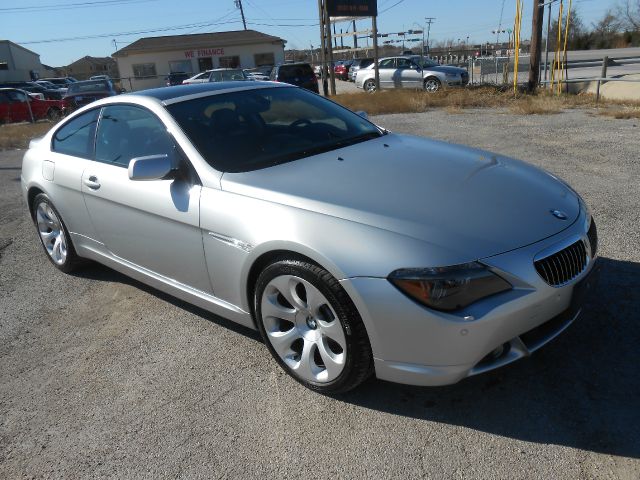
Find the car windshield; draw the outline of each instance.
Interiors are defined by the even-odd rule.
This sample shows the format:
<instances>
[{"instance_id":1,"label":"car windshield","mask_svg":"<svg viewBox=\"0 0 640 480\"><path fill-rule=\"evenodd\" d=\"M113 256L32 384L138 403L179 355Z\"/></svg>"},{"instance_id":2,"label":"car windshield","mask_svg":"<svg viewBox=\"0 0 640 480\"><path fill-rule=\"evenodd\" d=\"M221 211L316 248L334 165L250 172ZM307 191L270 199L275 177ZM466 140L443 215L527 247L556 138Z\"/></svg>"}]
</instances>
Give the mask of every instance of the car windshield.
<instances>
[{"instance_id":1,"label":"car windshield","mask_svg":"<svg viewBox=\"0 0 640 480\"><path fill-rule=\"evenodd\" d=\"M109 87L107 82L103 80L96 80L98 81L93 81L77 82L69 85L67 94L73 94L85 92L105 91L109 91Z\"/></svg>"},{"instance_id":2,"label":"car windshield","mask_svg":"<svg viewBox=\"0 0 640 480\"><path fill-rule=\"evenodd\" d=\"M362 142L383 135L377 127L358 115L302 88L276 88L254 89L213 95L171 104L167 108L206 161L220 172L244 172L260 169Z\"/></svg>"}]
</instances>

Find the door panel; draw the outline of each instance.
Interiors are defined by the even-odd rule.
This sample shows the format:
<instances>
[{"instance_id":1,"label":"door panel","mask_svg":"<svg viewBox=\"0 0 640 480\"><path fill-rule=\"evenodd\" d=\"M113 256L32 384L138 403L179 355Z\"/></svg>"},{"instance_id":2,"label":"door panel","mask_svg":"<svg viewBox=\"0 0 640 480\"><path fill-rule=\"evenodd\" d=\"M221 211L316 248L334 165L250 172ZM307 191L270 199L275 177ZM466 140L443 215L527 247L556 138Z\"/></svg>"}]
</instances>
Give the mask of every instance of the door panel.
<instances>
[{"instance_id":1,"label":"door panel","mask_svg":"<svg viewBox=\"0 0 640 480\"><path fill-rule=\"evenodd\" d=\"M422 74L417 70L417 66L410 59L400 58L397 61L397 69L394 73L394 86L397 88L417 88L421 87L422 79Z\"/></svg>"},{"instance_id":2,"label":"door panel","mask_svg":"<svg viewBox=\"0 0 640 480\"><path fill-rule=\"evenodd\" d=\"M210 280L204 259L203 245L199 218L200 186L186 175L176 174L172 178L146 181L134 181L129 179L127 167L131 159L144 156L164 154L177 159L176 147L161 121L145 108L128 105L111 105L102 109L96 137L95 160L82 174L82 190L89 213L100 239L109 251L123 259L168 278L208 293L212 292ZM181 159L184 165L188 161Z\"/></svg>"},{"instance_id":3,"label":"door panel","mask_svg":"<svg viewBox=\"0 0 640 480\"><path fill-rule=\"evenodd\" d=\"M121 258L166 277L208 293L212 291L207 269L204 260L202 237L199 222L199 202L201 187L180 179L145 181L133 181L129 179L127 169L120 166L96 162L82 174L82 189L87 207L97 231L98 236L109 251Z\"/></svg>"}]
</instances>

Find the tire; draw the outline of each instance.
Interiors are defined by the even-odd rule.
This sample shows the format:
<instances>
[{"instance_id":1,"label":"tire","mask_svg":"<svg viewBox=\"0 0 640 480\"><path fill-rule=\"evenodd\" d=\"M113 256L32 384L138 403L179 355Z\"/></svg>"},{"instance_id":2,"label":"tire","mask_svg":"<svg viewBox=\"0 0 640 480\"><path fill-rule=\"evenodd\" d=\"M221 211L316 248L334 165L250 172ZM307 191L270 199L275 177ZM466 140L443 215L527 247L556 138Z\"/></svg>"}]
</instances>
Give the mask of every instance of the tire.
<instances>
[{"instance_id":1,"label":"tire","mask_svg":"<svg viewBox=\"0 0 640 480\"><path fill-rule=\"evenodd\" d=\"M61 111L57 108L50 108L47 112L47 119L52 122L57 122L61 117Z\"/></svg>"},{"instance_id":2,"label":"tire","mask_svg":"<svg viewBox=\"0 0 640 480\"><path fill-rule=\"evenodd\" d=\"M428 77L428 78L424 80L424 90L432 93L437 91L441 89L441 84L440 80L435 77Z\"/></svg>"},{"instance_id":3,"label":"tire","mask_svg":"<svg viewBox=\"0 0 640 480\"><path fill-rule=\"evenodd\" d=\"M337 280L325 270L318 266L302 260L283 259L271 264L262 271L257 280L254 299L254 311L256 315L256 323L264 341L273 357L284 370L297 381L311 390L326 394L336 394L351 390L367 379L373 371L373 359L370 345L364 325L353 303Z\"/></svg>"},{"instance_id":4,"label":"tire","mask_svg":"<svg viewBox=\"0 0 640 480\"><path fill-rule=\"evenodd\" d=\"M81 265L82 260L76 253L70 238L69 232L64 224L60 215L52 203L47 195L40 193L34 199L32 209L32 215L41 244L48 258L55 267L61 271L67 273L71 272Z\"/></svg>"},{"instance_id":5,"label":"tire","mask_svg":"<svg viewBox=\"0 0 640 480\"><path fill-rule=\"evenodd\" d=\"M376 91L376 87L375 80L373 79L368 79L370 80L366 80L363 85L363 89L367 92L374 92Z\"/></svg>"}]
</instances>

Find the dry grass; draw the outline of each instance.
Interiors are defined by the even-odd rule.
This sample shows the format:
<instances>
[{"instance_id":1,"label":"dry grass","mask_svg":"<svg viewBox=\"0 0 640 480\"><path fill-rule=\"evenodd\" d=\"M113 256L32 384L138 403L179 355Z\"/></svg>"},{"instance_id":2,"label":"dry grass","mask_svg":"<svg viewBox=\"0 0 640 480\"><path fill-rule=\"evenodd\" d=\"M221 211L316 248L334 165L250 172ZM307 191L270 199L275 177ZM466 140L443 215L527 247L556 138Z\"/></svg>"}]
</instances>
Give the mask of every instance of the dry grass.
<instances>
[{"instance_id":1,"label":"dry grass","mask_svg":"<svg viewBox=\"0 0 640 480\"><path fill-rule=\"evenodd\" d=\"M463 89L449 89L434 93L429 93L416 90L391 90L367 94L361 92L337 95L331 98L354 111L363 110L372 115L394 113L404 113L423 112L430 109L443 108L449 113L458 114L469 108L501 108L520 115L543 114L556 114L566 109L579 108L592 108L596 106L595 97L589 94L568 94L554 95L544 91L534 95L519 93L514 95L512 91L493 87L471 87ZM635 115L640 106L639 102L628 102L610 101L601 99L600 105L625 105L624 115Z\"/></svg>"},{"instance_id":2,"label":"dry grass","mask_svg":"<svg viewBox=\"0 0 640 480\"><path fill-rule=\"evenodd\" d=\"M28 145L30 140L43 135L51 128L53 124L48 122L38 122L33 124L29 123L10 124L0 125L0 150L20 148L26 148Z\"/></svg>"},{"instance_id":3,"label":"dry grass","mask_svg":"<svg viewBox=\"0 0 640 480\"><path fill-rule=\"evenodd\" d=\"M628 107L622 106L624 107L619 107L603 109L598 112L599 115L611 117L617 119L640 119L640 107L626 106Z\"/></svg>"}]
</instances>

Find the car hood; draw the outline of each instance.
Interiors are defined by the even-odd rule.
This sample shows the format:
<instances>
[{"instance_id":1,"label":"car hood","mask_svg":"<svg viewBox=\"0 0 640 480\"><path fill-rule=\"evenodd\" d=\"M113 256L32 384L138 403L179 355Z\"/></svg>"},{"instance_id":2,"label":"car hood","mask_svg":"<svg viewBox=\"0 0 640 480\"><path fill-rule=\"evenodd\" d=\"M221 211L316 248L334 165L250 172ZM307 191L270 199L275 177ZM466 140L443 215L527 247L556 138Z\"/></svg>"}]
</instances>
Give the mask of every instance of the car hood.
<instances>
[{"instance_id":1,"label":"car hood","mask_svg":"<svg viewBox=\"0 0 640 480\"><path fill-rule=\"evenodd\" d=\"M447 74L461 74L462 72L466 72L466 70L462 68L453 66L446 66L441 65L437 66L429 67L425 68L425 71L432 71L439 72Z\"/></svg>"},{"instance_id":2,"label":"car hood","mask_svg":"<svg viewBox=\"0 0 640 480\"><path fill-rule=\"evenodd\" d=\"M580 209L578 196L563 183L548 173L523 162L479 150L413 136L389 134L380 138L277 166L251 172L223 174L221 186L224 190L341 218L375 227L431 243L457 253L461 263L491 256L534 243L564 230L577 219ZM566 213L567 220L560 220L550 213L553 209Z\"/></svg>"}]
</instances>

